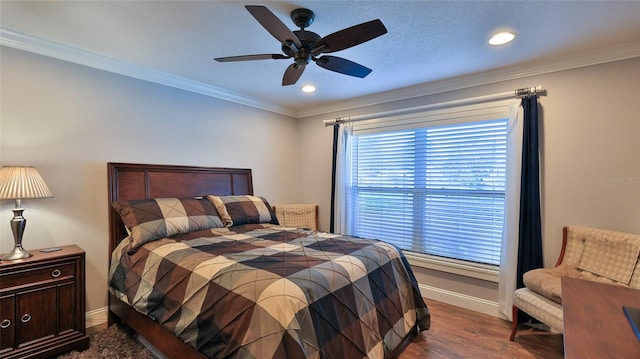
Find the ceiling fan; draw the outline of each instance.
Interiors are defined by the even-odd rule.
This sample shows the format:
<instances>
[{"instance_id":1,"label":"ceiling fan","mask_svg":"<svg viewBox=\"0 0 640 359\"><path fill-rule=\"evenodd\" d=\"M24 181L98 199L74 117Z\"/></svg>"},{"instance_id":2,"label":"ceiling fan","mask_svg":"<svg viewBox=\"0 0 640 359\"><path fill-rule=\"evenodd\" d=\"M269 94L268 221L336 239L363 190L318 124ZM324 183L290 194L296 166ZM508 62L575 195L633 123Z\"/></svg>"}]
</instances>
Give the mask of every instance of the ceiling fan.
<instances>
[{"instance_id":1,"label":"ceiling fan","mask_svg":"<svg viewBox=\"0 0 640 359\"><path fill-rule=\"evenodd\" d=\"M373 20L338 31L323 37L313 32L304 30L313 23L315 16L312 10L301 8L291 11L290 16L294 23L300 30L292 31L288 28L268 9L264 6L247 5L245 7L258 22L272 35L281 42L283 54L261 54L223 57L215 58L216 61L223 62L242 61L268 59L294 59L294 63L287 68L283 77L282 86L294 85L302 74L307 64L312 61L322 68L343 74L361 78L366 77L372 70L355 62L339 57L321 54L340 51L365 42L387 33L387 29L379 19Z\"/></svg>"}]
</instances>

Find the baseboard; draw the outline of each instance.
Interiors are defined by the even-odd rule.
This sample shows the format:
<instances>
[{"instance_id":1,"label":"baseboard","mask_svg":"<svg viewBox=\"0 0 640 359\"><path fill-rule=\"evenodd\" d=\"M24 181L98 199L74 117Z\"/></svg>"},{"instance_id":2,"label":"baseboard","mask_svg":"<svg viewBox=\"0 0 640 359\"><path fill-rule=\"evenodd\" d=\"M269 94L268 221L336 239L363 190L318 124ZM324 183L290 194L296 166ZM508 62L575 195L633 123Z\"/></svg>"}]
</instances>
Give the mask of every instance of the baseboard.
<instances>
[{"instance_id":1,"label":"baseboard","mask_svg":"<svg viewBox=\"0 0 640 359\"><path fill-rule=\"evenodd\" d=\"M423 297L453 305L478 312L496 317L500 317L498 307L498 303L493 301L488 300L463 294L443 289L422 284L419 284L419 288Z\"/></svg>"},{"instance_id":2,"label":"baseboard","mask_svg":"<svg viewBox=\"0 0 640 359\"><path fill-rule=\"evenodd\" d=\"M102 324L107 322L108 318L108 307L105 307L90 311L86 313L86 327L88 328Z\"/></svg>"}]
</instances>

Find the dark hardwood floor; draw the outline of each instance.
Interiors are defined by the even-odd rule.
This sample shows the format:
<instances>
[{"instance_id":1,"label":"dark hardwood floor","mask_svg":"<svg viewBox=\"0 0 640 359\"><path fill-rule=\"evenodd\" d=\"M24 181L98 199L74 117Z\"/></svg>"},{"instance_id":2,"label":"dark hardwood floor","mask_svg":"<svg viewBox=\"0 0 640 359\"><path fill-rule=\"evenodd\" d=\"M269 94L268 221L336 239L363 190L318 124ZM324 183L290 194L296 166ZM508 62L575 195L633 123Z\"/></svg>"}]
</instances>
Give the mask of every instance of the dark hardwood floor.
<instances>
[{"instance_id":1,"label":"dark hardwood floor","mask_svg":"<svg viewBox=\"0 0 640 359\"><path fill-rule=\"evenodd\" d=\"M509 341L511 322L462 308L431 300L426 300L431 314L431 329L423 332L411 342L399 357L399 359L409 359L418 358L437 359L486 358L559 359L563 358L563 346L562 335L538 330L527 329L519 330L514 342Z\"/></svg>"}]
</instances>

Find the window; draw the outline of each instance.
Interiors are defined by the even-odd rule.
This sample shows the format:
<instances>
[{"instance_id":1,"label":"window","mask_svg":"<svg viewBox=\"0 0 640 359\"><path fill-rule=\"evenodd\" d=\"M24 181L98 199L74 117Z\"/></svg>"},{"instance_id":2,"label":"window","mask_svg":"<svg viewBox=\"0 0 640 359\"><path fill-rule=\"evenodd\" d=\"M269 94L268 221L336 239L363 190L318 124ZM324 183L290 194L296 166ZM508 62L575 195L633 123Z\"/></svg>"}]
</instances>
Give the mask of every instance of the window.
<instances>
[{"instance_id":1,"label":"window","mask_svg":"<svg viewBox=\"0 0 640 359\"><path fill-rule=\"evenodd\" d=\"M508 107L489 105L479 110L477 106L437 111L398 118L371 121L354 125L351 141L351 176L347 199L352 235L381 239L394 244L405 250L470 262L499 266L505 214L505 195L507 148Z\"/></svg>"}]
</instances>

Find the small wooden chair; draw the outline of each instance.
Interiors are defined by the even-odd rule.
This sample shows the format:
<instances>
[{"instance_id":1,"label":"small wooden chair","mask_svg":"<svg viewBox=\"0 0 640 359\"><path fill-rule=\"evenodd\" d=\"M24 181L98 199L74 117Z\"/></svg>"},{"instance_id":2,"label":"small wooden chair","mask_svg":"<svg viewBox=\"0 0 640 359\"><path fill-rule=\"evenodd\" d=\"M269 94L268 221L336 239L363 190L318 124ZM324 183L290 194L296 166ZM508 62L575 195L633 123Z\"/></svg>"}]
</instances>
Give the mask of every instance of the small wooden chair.
<instances>
[{"instance_id":1,"label":"small wooden chair","mask_svg":"<svg viewBox=\"0 0 640 359\"><path fill-rule=\"evenodd\" d=\"M277 219L281 226L289 227L302 228L313 230L318 230L318 206L315 204L278 204L273 206Z\"/></svg>"}]
</instances>

